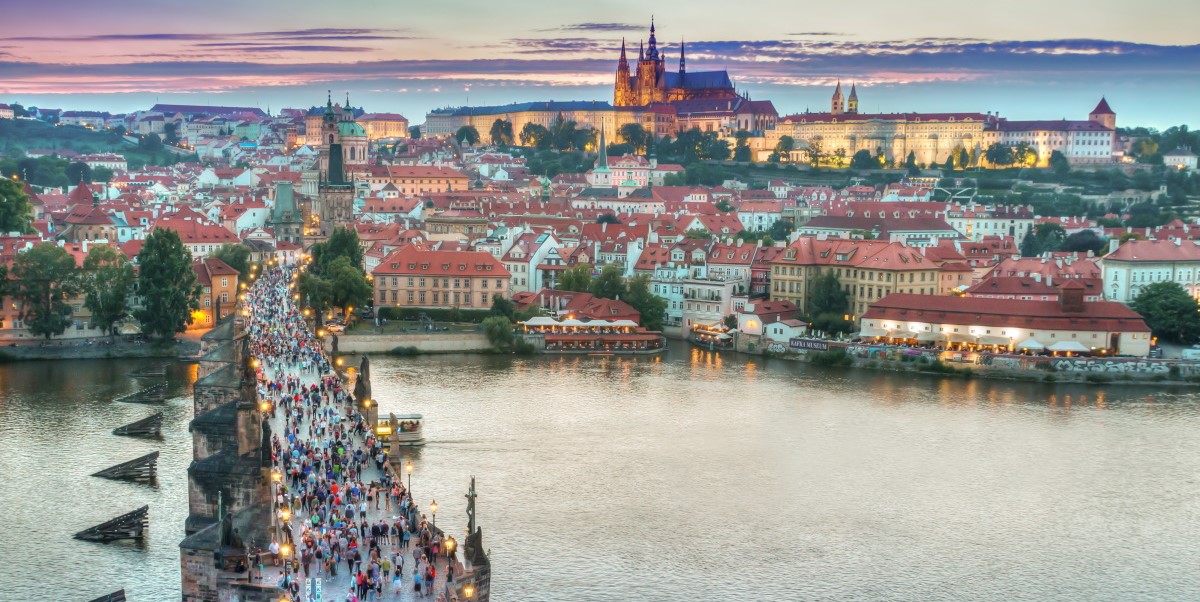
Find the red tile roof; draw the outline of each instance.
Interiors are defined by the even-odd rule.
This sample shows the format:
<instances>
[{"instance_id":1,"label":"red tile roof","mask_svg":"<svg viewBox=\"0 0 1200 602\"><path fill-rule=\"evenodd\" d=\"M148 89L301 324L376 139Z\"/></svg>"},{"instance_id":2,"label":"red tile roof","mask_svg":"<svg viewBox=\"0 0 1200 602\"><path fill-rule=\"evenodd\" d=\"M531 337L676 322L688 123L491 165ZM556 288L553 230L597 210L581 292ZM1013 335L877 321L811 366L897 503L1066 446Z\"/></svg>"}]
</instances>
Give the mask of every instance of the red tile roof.
<instances>
[{"instance_id":1,"label":"red tile roof","mask_svg":"<svg viewBox=\"0 0 1200 602\"><path fill-rule=\"evenodd\" d=\"M1193 241L1159 240L1144 240L1130 239L1124 243L1115 251L1105 256L1104 261L1126 261L1153 262L1176 261L1200 261L1200 246Z\"/></svg>"},{"instance_id":2,"label":"red tile roof","mask_svg":"<svg viewBox=\"0 0 1200 602\"><path fill-rule=\"evenodd\" d=\"M400 247L382 259L377 267L371 273L375 275L405 275L456 276L460 277L489 276L507 278L511 275L501 262L489 253L473 251L427 251L410 244Z\"/></svg>"}]
</instances>

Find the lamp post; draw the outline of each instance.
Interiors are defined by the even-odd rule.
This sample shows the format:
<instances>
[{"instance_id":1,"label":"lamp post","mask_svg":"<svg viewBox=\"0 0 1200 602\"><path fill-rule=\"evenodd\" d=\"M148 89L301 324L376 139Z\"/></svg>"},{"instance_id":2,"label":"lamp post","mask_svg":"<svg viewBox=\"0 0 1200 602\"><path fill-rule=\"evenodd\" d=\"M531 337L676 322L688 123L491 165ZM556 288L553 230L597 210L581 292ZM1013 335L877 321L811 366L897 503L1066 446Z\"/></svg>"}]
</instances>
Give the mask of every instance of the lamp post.
<instances>
[{"instance_id":1,"label":"lamp post","mask_svg":"<svg viewBox=\"0 0 1200 602\"><path fill-rule=\"evenodd\" d=\"M463 586L463 594L465 598L469 600L474 598L475 592L475 588L473 584L469 583Z\"/></svg>"},{"instance_id":2,"label":"lamp post","mask_svg":"<svg viewBox=\"0 0 1200 602\"><path fill-rule=\"evenodd\" d=\"M433 500L430 505L430 510L432 517L433 527L436 528L436 515L438 507L436 500Z\"/></svg>"},{"instance_id":3,"label":"lamp post","mask_svg":"<svg viewBox=\"0 0 1200 602\"><path fill-rule=\"evenodd\" d=\"M414 466L411 460L406 462L404 469L407 474L407 488L411 498L411 476L414 470Z\"/></svg>"}]
</instances>

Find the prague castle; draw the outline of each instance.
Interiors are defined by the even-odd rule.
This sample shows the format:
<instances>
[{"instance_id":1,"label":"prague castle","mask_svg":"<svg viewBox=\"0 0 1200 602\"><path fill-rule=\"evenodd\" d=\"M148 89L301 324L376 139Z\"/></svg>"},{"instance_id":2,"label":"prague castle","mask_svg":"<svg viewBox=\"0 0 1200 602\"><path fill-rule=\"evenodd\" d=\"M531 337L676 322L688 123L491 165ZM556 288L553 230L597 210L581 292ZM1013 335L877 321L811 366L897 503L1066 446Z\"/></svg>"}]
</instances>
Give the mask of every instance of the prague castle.
<instances>
[{"instance_id":1,"label":"prague castle","mask_svg":"<svg viewBox=\"0 0 1200 602\"><path fill-rule=\"evenodd\" d=\"M644 106L651 104L696 99L734 99L739 98L726 71L686 72L685 45L681 42L678 72L668 72L665 68L665 54L658 50L655 26L652 19L647 47L643 47L640 41L636 72L631 74L623 39L616 74L613 105L617 107Z\"/></svg>"},{"instance_id":2,"label":"prague castle","mask_svg":"<svg viewBox=\"0 0 1200 602\"><path fill-rule=\"evenodd\" d=\"M992 113L966 112L940 113L860 113L856 86L852 85L848 96L844 95L840 81L833 92L829 112L813 113L807 112L780 118L774 129L766 132L763 156L785 135L797 141L797 152L818 146L824 155L839 153L847 159L862 149L881 156L891 163L902 162L911 153L915 161L922 164L942 164L962 148L976 162L990 144L997 143L1014 146L1020 143L1028 144L1037 156L1036 165L1046 166L1053 151L1061 152L1072 164L1106 163L1112 160L1116 116L1103 98L1085 120L1013 121Z\"/></svg>"}]
</instances>

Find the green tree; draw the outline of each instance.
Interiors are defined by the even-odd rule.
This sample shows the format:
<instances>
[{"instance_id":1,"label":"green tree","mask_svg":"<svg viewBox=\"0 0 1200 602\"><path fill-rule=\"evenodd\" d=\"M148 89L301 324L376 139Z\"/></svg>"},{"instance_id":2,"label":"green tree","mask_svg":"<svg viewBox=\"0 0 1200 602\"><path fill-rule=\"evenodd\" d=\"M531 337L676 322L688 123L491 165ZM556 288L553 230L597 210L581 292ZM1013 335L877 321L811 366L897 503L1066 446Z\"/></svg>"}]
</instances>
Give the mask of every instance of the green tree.
<instances>
[{"instance_id":1,"label":"green tree","mask_svg":"<svg viewBox=\"0 0 1200 602\"><path fill-rule=\"evenodd\" d=\"M508 146L513 144L514 140L513 130L511 121L504 120L498 118L492 124L489 134L492 144L498 146Z\"/></svg>"},{"instance_id":2,"label":"green tree","mask_svg":"<svg viewBox=\"0 0 1200 602\"><path fill-rule=\"evenodd\" d=\"M603 267L599 276L593 280L591 287L591 292L594 296L609 299L617 299L626 295L627 291L626 285L624 280L621 267L611 264Z\"/></svg>"},{"instance_id":3,"label":"green tree","mask_svg":"<svg viewBox=\"0 0 1200 602\"><path fill-rule=\"evenodd\" d=\"M347 319L355 306L360 307L366 304L372 297L372 286L368 283L362 270L352 265L350 258L343 255L335 258L327 267L326 276L332 289L330 300L331 304L342 311Z\"/></svg>"},{"instance_id":4,"label":"green tree","mask_svg":"<svg viewBox=\"0 0 1200 602\"><path fill-rule=\"evenodd\" d=\"M1011 165L1015 162L1015 156L1011 147L998 143L993 143L985 150L984 157L992 166L1003 167Z\"/></svg>"},{"instance_id":5,"label":"green tree","mask_svg":"<svg viewBox=\"0 0 1200 602\"><path fill-rule=\"evenodd\" d=\"M826 270L811 281L808 308L809 315L832 314L842 315L849 310L849 298L837 278L831 270Z\"/></svg>"},{"instance_id":6,"label":"green tree","mask_svg":"<svg viewBox=\"0 0 1200 602\"><path fill-rule=\"evenodd\" d=\"M142 307L135 311L135 316L141 324L143 333L165 339L185 330L192 320L192 312L199 309L200 286L191 265L191 254L183 245L176 231L156 227L146 238L142 249L137 256L138 272L138 292L142 299Z\"/></svg>"},{"instance_id":7,"label":"green tree","mask_svg":"<svg viewBox=\"0 0 1200 602\"><path fill-rule=\"evenodd\" d=\"M971 163L971 159L967 150L964 147L960 146L953 152L954 161L958 169L966 169Z\"/></svg>"},{"instance_id":8,"label":"green tree","mask_svg":"<svg viewBox=\"0 0 1200 602\"><path fill-rule=\"evenodd\" d=\"M792 222L788 220L780 219L773 223L769 231L770 238L776 241L788 239L794 230L794 226Z\"/></svg>"},{"instance_id":9,"label":"green tree","mask_svg":"<svg viewBox=\"0 0 1200 602\"><path fill-rule=\"evenodd\" d=\"M508 299L499 294L494 294L492 300L492 305L490 309L490 315L495 316L502 317L509 321L515 319L515 308L512 302Z\"/></svg>"},{"instance_id":10,"label":"green tree","mask_svg":"<svg viewBox=\"0 0 1200 602\"><path fill-rule=\"evenodd\" d=\"M811 168L815 169L819 167L822 161L826 158L823 149L823 142L822 137L818 136L808 141L808 161Z\"/></svg>"},{"instance_id":11,"label":"green tree","mask_svg":"<svg viewBox=\"0 0 1200 602\"><path fill-rule=\"evenodd\" d=\"M409 127L409 136L411 139L418 140L422 138L422 132L420 126L413 125Z\"/></svg>"},{"instance_id":12,"label":"green tree","mask_svg":"<svg viewBox=\"0 0 1200 602\"><path fill-rule=\"evenodd\" d=\"M480 136L478 130L473 126L469 125L465 125L460 127L455 134L455 138L460 145L466 145L473 146L479 144L480 140Z\"/></svg>"},{"instance_id":13,"label":"green tree","mask_svg":"<svg viewBox=\"0 0 1200 602\"><path fill-rule=\"evenodd\" d=\"M92 169L91 177L91 181L96 182L110 182L112 179L114 174L113 169L101 166Z\"/></svg>"},{"instance_id":14,"label":"green tree","mask_svg":"<svg viewBox=\"0 0 1200 602\"><path fill-rule=\"evenodd\" d=\"M795 149L795 140L790 136L785 135L780 137L773 149L773 155L776 156L778 161L787 162L790 160L790 153Z\"/></svg>"},{"instance_id":15,"label":"green tree","mask_svg":"<svg viewBox=\"0 0 1200 602\"><path fill-rule=\"evenodd\" d=\"M915 155L915 151L910 151L907 156L905 160L904 167L909 170L916 170L918 166Z\"/></svg>"},{"instance_id":16,"label":"green tree","mask_svg":"<svg viewBox=\"0 0 1200 602\"><path fill-rule=\"evenodd\" d=\"M541 150L547 150L550 146L550 131L542 125L531 122L527 122L520 131L519 138L522 146L531 147Z\"/></svg>"},{"instance_id":17,"label":"green tree","mask_svg":"<svg viewBox=\"0 0 1200 602\"><path fill-rule=\"evenodd\" d=\"M138 145L140 150L151 152L156 152L162 149L162 139L157 134L152 133L139 137Z\"/></svg>"},{"instance_id":18,"label":"green tree","mask_svg":"<svg viewBox=\"0 0 1200 602\"><path fill-rule=\"evenodd\" d=\"M850 167L854 169L877 169L879 165L876 159L872 156L870 150L863 149L856 152L851 159Z\"/></svg>"},{"instance_id":19,"label":"green tree","mask_svg":"<svg viewBox=\"0 0 1200 602\"><path fill-rule=\"evenodd\" d=\"M500 351L505 350L511 347L514 339L513 324L509 318L502 315L493 315L484 319L481 323L482 328L489 342L495 350Z\"/></svg>"},{"instance_id":20,"label":"green tree","mask_svg":"<svg viewBox=\"0 0 1200 602\"><path fill-rule=\"evenodd\" d=\"M1142 316L1154 334L1164 340L1187 344L1195 343L1200 336L1200 307L1181 285L1171 280L1149 284L1140 292L1131 304L1131 308Z\"/></svg>"},{"instance_id":21,"label":"green tree","mask_svg":"<svg viewBox=\"0 0 1200 602\"><path fill-rule=\"evenodd\" d=\"M621 224L620 220L615 214L611 213L605 213L598 215L595 223L602 224Z\"/></svg>"},{"instance_id":22,"label":"green tree","mask_svg":"<svg viewBox=\"0 0 1200 602\"><path fill-rule=\"evenodd\" d=\"M1082 230L1064 238L1057 250L1065 252L1084 252L1091 251L1096 255L1101 255L1107 244L1107 240L1099 236L1092 230Z\"/></svg>"},{"instance_id":23,"label":"green tree","mask_svg":"<svg viewBox=\"0 0 1200 602\"><path fill-rule=\"evenodd\" d=\"M324 316L333 306L333 285L330 281L314 273L311 268L302 272L297 282L297 290L304 304L313 309L317 318L317 324L321 323Z\"/></svg>"},{"instance_id":24,"label":"green tree","mask_svg":"<svg viewBox=\"0 0 1200 602\"><path fill-rule=\"evenodd\" d=\"M572 149L576 139L576 131L577 125L575 121L571 120L566 120L563 114L559 113L549 129L553 148L560 151L564 151Z\"/></svg>"},{"instance_id":25,"label":"green tree","mask_svg":"<svg viewBox=\"0 0 1200 602\"><path fill-rule=\"evenodd\" d=\"M736 141L733 152L733 157L735 161L742 162L752 161L752 154L748 144L748 139L752 137L752 133L746 130L742 129L735 132L734 137Z\"/></svg>"},{"instance_id":26,"label":"green tree","mask_svg":"<svg viewBox=\"0 0 1200 602\"><path fill-rule=\"evenodd\" d=\"M641 154L646 152L647 145L650 141L646 130L640 124L634 123L628 123L623 125L618 131L618 138L623 142L632 146L635 153Z\"/></svg>"},{"instance_id":27,"label":"green tree","mask_svg":"<svg viewBox=\"0 0 1200 602\"><path fill-rule=\"evenodd\" d=\"M6 233L10 232L33 233L32 227L33 209L28 196L19 182L6 178L0 178L0 232Z\"/></svg>"},{"instance_id":28,"label":"green tree","mask_svg":"<svg viewBox=\"0 0 1200 602\"><path fill-rule=\"evenodd\" d=\"M86 292L85 305L92 313L92 321L105 332L113 334L113 324L126 316L128 309L128 299L135 281L135 275L132 266L121 252L113 247L105 245L93 245L86 256L83 264L82 285Z\"/></svg>"},{"instance_id":29,"label":"green tree","mask_svg":"<svg viewBox=\"0 0 1200 602\"><path fill-rule=\"evenodd\" d=\"M1036 151L1028 142L1022 142L1017 145L1013 151L1014 162L1018 165L1025 167L1031 167L1037 164L1038 156Z\"/></svg>"},{"instance_id":30,"label":"green tree","mask_svg":"<svg viewBox=\"0 0 1200 602\"><path fill-rule=\"evenodd\" d=\"M210 254L210 258L219 259L237 271L244 279L249 273L251 250L246 244L237 243L226 243Z\"/></svg>"},{"instance_id":31,"label":"green tree","mask_svg":"<svg viewBox=\"0 0 1200 602\"><path fill-rule=\"evenodd\" d=\"M68 165L65 170L65 175L68 180L73 183L85 182L92 183L92 170L86 163L78 162L73 162Z\"/></svg>"},{"instance_id":32,"label":"green tree","mask_svg":"<svg viewBox=\"0 0 1200 602\"><path fill-rule=\"evenodd\" d=\"M1028 229L1024 237L1020 246L1020 252L1023 257L1039 257L1043 252L1039 239L1034 232L1032 224Z\"/></svg>"},{"instance_id":33,"label":"green tree","mask_svg":"<svg viewBox=\"0 0 1200 602\"><path fill-rule=\"evenodd\" d=\"M1053 150L1049 159L1049 165L1056 174L1061 176L1070 173L1070 166L1066 157L1059 150Z\"/></svg>"},{"instance_id":34,"label":"green tree","mask_svg":"<svg viewBox=\"0 0 1200 602\"><path fill-rule=\"evenodd\" d=\"M1043 253L1057 251L1067 236L1064 228L1059 224L1051 222L1039 224L1035 227L1035 233L1040 247Z\"/></svg>"},{"instance_id":35,"label":"green tree","mask_svg":"<svg viewBox=\"0 0 1200 602\"><path fill-rule=\"evenodd\" d=\"M362 270L363 264L363 250L356 230L352 228L340 227L334 229L325 242L315 244L309 249L312 256L312 270L324 278L329 276L328 268L338 257L344 257L348 259L352 267Z\"/></svg>"},{"instance_id":36,"label":"green tree","mask_svg":"<svg viewBox=\"0 0 1200 602\"><path fill-rule=\"evenodd\" d=\"M563 271L559 279L557 288L558 290L578 292L590 292L592 281L592 266L584 263L579 263L570 267Z\"/></svg>"},{"instance_id":37,"label":"green tree","mask_svg":"<svg viewBox=\"0 0 1200 602\"><path fill-rule=\"evenodd\" d=\"M648 275L642 274L630 279L624 301L639 312L641 326L653 331L661 331L667 305L667 300L654 294L650 290L651 283Z\"/></svg>"},{"instance_id":38,"label":"green tree","mask_svg":"<svg viewBox=\"0 0 1200 602\"><path fill-rule=\"evenodd\" d=\"M75 261L72 255L64 249L52 243L41 243L15 257L12 264L12 279L13 297L22 300L20 316L31 333L48 339L52 336L61 334L71 323L72 308L66 301L80 292L79 279Z\"/></svg>"},{"instance_id":39,"label":"green tree","mask_svg":"<svg viewBox=\"0 0 1200 602\"><path fill-rule=\"evenodd\" d=\"M178 124L174 122L166 122L164 125L163 141L168 144L174 145L179 143L180 139L178 135Z\"/></svg>"}]
</instances>

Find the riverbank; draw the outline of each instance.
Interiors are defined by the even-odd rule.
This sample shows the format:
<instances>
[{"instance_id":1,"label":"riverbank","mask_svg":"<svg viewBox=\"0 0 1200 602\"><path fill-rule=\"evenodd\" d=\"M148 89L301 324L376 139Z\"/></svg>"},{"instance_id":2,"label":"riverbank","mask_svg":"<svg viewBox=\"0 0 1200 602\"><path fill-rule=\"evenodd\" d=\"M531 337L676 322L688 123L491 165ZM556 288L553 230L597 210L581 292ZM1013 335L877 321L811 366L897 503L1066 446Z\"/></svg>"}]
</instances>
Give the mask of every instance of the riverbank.
<instances>
[{"instance_id":1,"label":"riverbank","mask_svg":"<svg viewBox=\"0 0 1200 602\"><path fill-rule=\"evenodd\" d=\"M111 359L162 358L175 358L195 356L200 350L200 342L189 340L177 340L165 344L153 342L114 341L106 344L102 340L92 339L88 340L51 341L47 344L33 343L16 344L0 347L0 363L39 360Z\"/></svg>"},{"instance_id":2,"label":"riverbank","mask_svg":"<svg viewBox=\"0 0 1200 602\"><path fill-rule=\"evenodd\" d=\"M1200 383L1200 364L1170 360L1137 358L1055 357L944 351L939 350L806 339L795 339L793 344L772 343L750 351L740 347L734 352L811 363L815 365L899 372L913 372L937 376L1031 382L1109 385L1139 385L1194 386Z\"/></svg>"}]
</instances>

